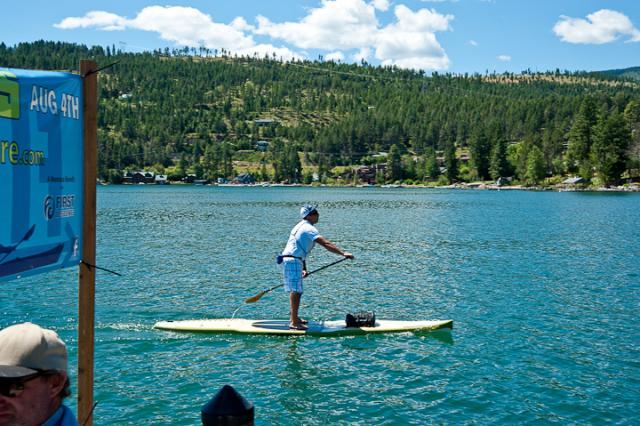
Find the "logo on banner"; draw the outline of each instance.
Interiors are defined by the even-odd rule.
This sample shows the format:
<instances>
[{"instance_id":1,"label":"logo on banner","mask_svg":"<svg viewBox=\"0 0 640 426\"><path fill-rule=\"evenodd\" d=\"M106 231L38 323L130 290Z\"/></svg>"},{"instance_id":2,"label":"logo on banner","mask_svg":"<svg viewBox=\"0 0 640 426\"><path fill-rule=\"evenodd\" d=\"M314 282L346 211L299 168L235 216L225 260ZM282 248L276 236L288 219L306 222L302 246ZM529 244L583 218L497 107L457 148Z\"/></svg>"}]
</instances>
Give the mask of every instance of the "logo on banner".
<instances>
[{"instance_id":1,"label":"logo on banner","mask_svg":"<svg viewBox=\"0 0 640 426\"><path fill-rule=\"evenodd\" d=\"M19 83L15 74L5 71L0 71L0 117L12 119L20 119L20 106L19 102L20 94Z\"/></svg>"},{"instance_id":2,"label":"logo on banner","mask_svg":"<svg viewBox=\"0 0 640 426\"><path fill-rule=\"evenodd\" d=\"M71 194L67 195L59 195L55 196L49 195L44 199L43 208L44 215L47 221L56 218L64 218L73 217L75 214L75 195Z\"/></svg>"}]
</instances>

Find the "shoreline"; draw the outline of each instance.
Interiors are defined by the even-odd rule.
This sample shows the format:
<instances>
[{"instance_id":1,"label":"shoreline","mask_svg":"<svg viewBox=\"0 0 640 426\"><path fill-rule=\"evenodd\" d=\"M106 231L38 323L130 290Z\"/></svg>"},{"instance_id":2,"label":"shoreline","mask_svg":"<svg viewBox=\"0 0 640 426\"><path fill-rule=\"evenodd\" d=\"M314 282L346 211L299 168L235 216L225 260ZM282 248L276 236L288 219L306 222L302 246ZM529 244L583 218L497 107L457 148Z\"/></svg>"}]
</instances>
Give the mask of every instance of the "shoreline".
<instances>
[{"instance_id":1,"label":"shoreline","mask_svg":"<svg viewBox=\"0 0 640 426\"><path fill-rule=\"evenodd\" d=\"M174 182L165 184L143 183L124 183L118 184L99 182L98 185L103 186L117 185L128 186L142 185L159 186L169 185L202 186L235 187L308 187L355 188L396 188L411 189L415 188L426 189L449 189L472 190L515 191L516 190L524 191L555 192L594 192L598 193L603 192L630 193L640 192L640 185L635 184L628 186L606 187L580 187L565 185L559 185L551 187L512 185L501 185L478 183L466 183L436 186L430 185L383 184L385 185L362 184L356 185L351 184L347 185L333 184L293 184L271 183L264 182L251 184L233 183L217 184L219 183L203 184L197 184L178 182Z\"/></svg>"}]
</instances>

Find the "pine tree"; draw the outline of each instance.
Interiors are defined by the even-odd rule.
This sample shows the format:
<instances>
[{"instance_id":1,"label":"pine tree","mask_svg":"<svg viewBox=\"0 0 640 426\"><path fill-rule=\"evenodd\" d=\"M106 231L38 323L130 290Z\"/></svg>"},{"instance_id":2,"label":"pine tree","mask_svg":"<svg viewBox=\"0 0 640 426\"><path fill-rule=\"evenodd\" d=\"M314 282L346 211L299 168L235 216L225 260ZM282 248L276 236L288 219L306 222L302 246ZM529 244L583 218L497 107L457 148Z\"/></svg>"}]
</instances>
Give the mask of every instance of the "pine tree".
<instances>
[{"instance_id":1,"label":"pine tree","mask_svg":"<svg viewBox=\"0 0 640 426\"><path fill-rule=\"evenodd\" d=\"M472 162L475 169L477 178L481 180L487 180L489 176L491 145L486 133L480 129L473 133L470 139L469 144Z\"/></svg>"},{"instance_id":2,"label":"pine tree","mask_svg":"<svg viewBox=\"0 0 640 426\"><path fill-rule=\"evenodd\" d=\"M186 154L182 152L182 154L179 161L178 168L178 173L183 177L187 175L188 162L186 158Z\"/></svg>"},{"instance_id":3,"label":"pine tree","mask_svg":"<svg viewBox=\"0 0 640 426\"><path fill-rule=\"evenodd\" d=\"M627 150L632 137L626 121L621 113L616 111L607 116L600 119L594 131L594 140L591 152L591 157L595 170L603 184L606 186L617 184L621 181L622 174L625 170L627 158Z\"/></svg>"},{"instance_id":4,"label":"pine tree","mask_svg":"<svg viewBox=\"0 0 640 426\"><path fill-rule=\"evenodd\" d=\"M526 167L526 172L525 179L528 184L532 185L536 185L544 178L546 174L544 157L543 153L541 149L534 145L529 151L527 156Z\"/></svg>"},{"instance_id":5,"label":"pine tree","mask_svg":"<svg viewBox=\"0 0 640 426\"><path fill-rule=\"evenodd\" d=\"M203 164L203 169L204 177L208 180L212 181L216 180L219 176L219 171L220 155L219 151L212 143L206 146L204 155Z\"/></svg>"},{"instance_id":6,"label":"pine tree","mask_svg":"<svg viewBox=\"0 0 640 426\"><path fill-rule=\"evenodd\" d=\"M285 146L282 162L283 166L283 177L291 183L299 183L301 179L302 172L302 168L300 160L296 146L290 143Z\"/></svg>"},{"instance_id":7,"label":"pine tree","mask_svg":"<svg viewBox=\"0 0 640 426\"><path fill-rule=\"evenodd\" d=\"M629 160L630 160L629 168L640 169L640 102L637 102L633 100L626 105L624 112L624 116L627 122L628 127L631 132L631 139L628 151Z\"/></svg>"},{"instance_id":8,"label":"pine tree","mask_svg":"<svg viewBox=\"0 0 640 426\"><path fill-rule=\"evenodd\" d=\"M232 149L229 144L230 143L223 142L221 148L221 154L222 172L225 178L232 178L234 173L233 168L233 157L232 159L233 154Z\"/></svg>"},{"instance_id":9,"label":"pine tree","mask_svg":"<svg viewBox=\"0 0 640 426\"><path fill-rule=\"evenodd\" d=\"M436 154L435 150L432 148L428 148L426 153L425 168L425 176L430 179L435 179L439 176L440 172L437 161Z\"/></svg>"},{"instance_id":10,"label":"pine tree","mask_svg":"<svg viewBox=\"0 0 640 426\"><path fill-rule=\"evenodd\" d=\"M264 182L268 182L270 178L267 169L266 164L263 160L262 162L261 169L260 177L261 175L261 180Z\"/></svg>"},{"instance_id":11,"label":"pine tree","mask_svg":"<svg viewBox=\"0 0 640 426\"><path fill-rule=\"evenodd\" d=\"M491 153L490 168L490 172L491 176L495 181L501 177L506 177L510 175L510 171L509 164L507 160L507 145L506 141L502 137L495 142Z\"/></svg>"},{"instance_id":12,"label":"pine tree","mask_svg":"<svg viewBox=\"0 0 640 426\"><path fill-rule=\"evenodd\" d=\"M397 145L393 144L390 148L388 156L388 176L391 181L397 181L402 179L403 175L402 165L401 160L401 156Z\"/></svg>"},{"instance_id":13,"label":"pine tree","mask_svg":"<svg viewBox=\"0 0 640 426\"><path fill-rule=\"evenodd\" d=\"M507 159L510 165L510 168L515 171L515 175L517 179L523 181L526 179L527 165L527 157L529 150L530 143L521 142L507 146Z\"/></svg>"},{"instance_id":14,"label":"pine tree","mask_svg":"<svg viewBox=\"0 0 640 426\"><path fill-rule=\"evenodd\" d=\"M583 178L589 179L590 163L590 154L593 136L593 129L597 121L596 108L594 100L588 96L583 102L579 112L575 118L569 134L567 153L567 169L574 172L579 170Z\"/></svg>"},{"instance_id":15,"label":"pine tree","mask_svg":"<svg viewBox=\"0 0 640 426\"><path fill-rule=\"evenodd\" d=\"M456 182L458 178L458 161L456 157L456 148L454 142L449 142L445 147L444 153L445 161L446 172L446 176L449 182L452 183Z\"/></svg>"}]
</instances>

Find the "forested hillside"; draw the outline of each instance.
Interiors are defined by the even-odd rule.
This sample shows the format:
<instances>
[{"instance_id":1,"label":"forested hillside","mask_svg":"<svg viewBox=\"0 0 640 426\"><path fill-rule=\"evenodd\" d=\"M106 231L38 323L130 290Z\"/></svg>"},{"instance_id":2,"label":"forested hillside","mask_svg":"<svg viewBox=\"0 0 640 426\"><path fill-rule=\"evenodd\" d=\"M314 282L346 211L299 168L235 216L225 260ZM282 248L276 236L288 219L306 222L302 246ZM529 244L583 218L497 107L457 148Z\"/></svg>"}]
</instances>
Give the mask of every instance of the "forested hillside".
<instances>
[{"instance_id":1,"label":"forested hillside","mask_svg":"<svg viewBox=\"0 0 640 426\"><path fill-rule=\"evenodd\" d=\"M630 80L640 81L640 67L631 67L633 68L620 69L603 71L599 72L602 74L611 76L615 78L626 78Z\"/></svg>"},{"instance_id":2,"label":"forested hillside","mask_svg":"<svg viewBox=\"0 0 640 426\"><path fill-rule=\"evenodd\" d=\"M0 43L0 66L52 70L76 70L80 59L95 59L100 66L117 63L99 73L99 173L102 178L117 182L125 170L151 170L178 179L191 172L203 179L232 178L240 172L250 172L259 180L311 183L314 175L322 181L334 181L340 174L344 182L358 182L351 174L357 167L377 165L375 181L455 182L513 177L515 182L534 185L574 173L599 185L613 185L636 175L640 165L640 83L595 73L551 71L544 73L461 75L423 73L391 68L313 61L284 63L272 58L236 58L223 51L188 49L125 54L113 46L105 48L43 41L8 47ZM266 141L264 153L256 146L257 141Z\"/></svg>"}]
</instances>

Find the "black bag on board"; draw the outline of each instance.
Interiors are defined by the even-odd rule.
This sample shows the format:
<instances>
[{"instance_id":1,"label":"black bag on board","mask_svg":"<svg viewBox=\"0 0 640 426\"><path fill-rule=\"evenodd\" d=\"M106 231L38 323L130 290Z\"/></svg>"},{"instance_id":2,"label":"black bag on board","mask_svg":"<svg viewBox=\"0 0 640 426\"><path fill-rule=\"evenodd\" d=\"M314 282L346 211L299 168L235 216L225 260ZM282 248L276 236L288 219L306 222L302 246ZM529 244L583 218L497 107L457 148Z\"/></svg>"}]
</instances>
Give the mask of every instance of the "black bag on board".
<instances>
[{"instance_id":1,"label":"black bag on board","mask_svg":"<svg viewBox=\"0 0 640 426\"><path fill-rule=\"evenodd\" d=\"M360 312L348 313L346 316L346 327L375 327L375 312L358 311Z\"/></svg>"}]
</instances>

